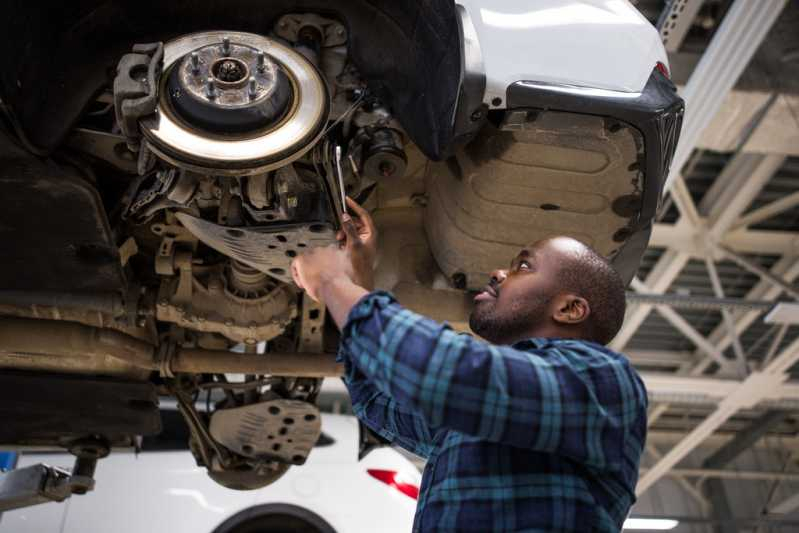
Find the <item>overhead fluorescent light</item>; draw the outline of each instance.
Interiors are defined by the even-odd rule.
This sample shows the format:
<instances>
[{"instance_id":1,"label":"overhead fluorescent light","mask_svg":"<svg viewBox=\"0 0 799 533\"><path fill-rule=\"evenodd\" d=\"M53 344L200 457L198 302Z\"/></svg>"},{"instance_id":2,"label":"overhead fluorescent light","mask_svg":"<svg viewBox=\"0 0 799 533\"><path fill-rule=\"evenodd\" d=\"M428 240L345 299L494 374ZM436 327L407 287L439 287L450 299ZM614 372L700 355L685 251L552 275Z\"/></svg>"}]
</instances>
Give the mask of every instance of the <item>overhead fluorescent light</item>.
<instances>
[{"instance_id":1,"label":"overhead fluorescent light","mask_svg":"<svg viewBox=\"0 0 799 533\"><path fill-rule=\"evenodd\" d=\"M623 525L623 530L670 530L675 528L679 523L677 520L656 518L627 518Z\"/></svg>"}]
</instances>

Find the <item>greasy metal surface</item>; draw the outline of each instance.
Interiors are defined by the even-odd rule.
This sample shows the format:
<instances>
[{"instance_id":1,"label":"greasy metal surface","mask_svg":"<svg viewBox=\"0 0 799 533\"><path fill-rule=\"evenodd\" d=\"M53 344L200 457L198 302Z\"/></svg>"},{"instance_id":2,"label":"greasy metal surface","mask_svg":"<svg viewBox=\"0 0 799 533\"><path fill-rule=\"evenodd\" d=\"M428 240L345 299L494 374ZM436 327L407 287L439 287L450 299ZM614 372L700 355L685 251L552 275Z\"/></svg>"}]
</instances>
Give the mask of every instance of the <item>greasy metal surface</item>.
<instances>
[{"instance_id":1,"label":"greasy metal surface","mask_svg":"<svg viewBox=\"0 0 799 533\"><path fill-rule=\"evenodd\" d=\"M2 247L0 266L0 289L19 291L43 291L100 293L121 292L124 282L119 258L100 198L95 189L72 172L33 158L7 159L0 160L0 196L3 200L3 208L0 212L0 240Z\"/></svg>"},{"instance_id":2,"label":"greasy metal surface","mask_svg":"<svg viewBox=\"0 0 799 533\"><path fill-rule=\"evenodd\" d=\"M243 456L255 458L274 459L293 464L303 464L320 435L321 423L318 407L303 401L277 399L236 408L218 410L211 416L210 433L217 442Z\"/></svg>"},{"instance_id":3,"label":"greasy metal surface","mask_svg":"<svg viewBox=\"0 0 799 533\"><path fill-rule=\"evenodd\" d=\"M254 355L208 350L181 348L170 365L173 372L196 373L260 374L265 375L318 378L319 377L339 377L343 375L343 364L335 362L335 354L272 353Z\"/></svg>"},{"instance_id":4,"label":"greasy metal surface","mask_svg":"<svg viewBox=\"0 0 799 533\"><path fill-rule=\"evenodd\" d=\"M4 421L0 426L0 444L20 444L59 443L67 446L76 439L92 435L101 435L113 443L137 435L150 435L158 433L161 429L156 388L151 383L72 376L47 375L5 371L0 374L0 417Z\"/></svg>"},{"instance_id":5,"label":"greasy metal surface","mask_svg":"<svg viewBox=\"0 0 799 533\"><path fill-rule=\"evenodd\" d=\"M483 285L492 270L509 262L522 246L550 236L567 235L589 244L606 256L612 256L629 236L627 226L638 213L640 202L639 140L637 132L602 117L553 112L518 112L509 113L502 130L487 127L477 139L457 156L457 164L431 164L426 181L428 200L425 216L425 227L432 250L440 267L449 278L459 273L464 287L476 289Z\"/></svg>"},{"instance_id":6,"label":"greasy metal surface","mask_svg":"<svg viewBox=\"0 0 799 533\"><path fill-rule=\"evenodd\" d=\"M335 232L330 226L323 224L294 224L282 226L272 225L260 229L234 228L220 226L184 213L179 213L175 216L187 229L206 245L238 261L287 283L292 283L290 268L291 260L305 249L320 246L325 246L335 242Z\"/></svg>"},{"instance_id":7,"label":"greasy metal surface","mask_svg":"<svg viewBox=\"0 0 799 533\"><path fill-rule=\"evenodd\" d=\"M206 45L221 43L223 38L229 38L232 43L239 43L263 50L281 64L290 78L294 89L294 105L285 118L275 128L265 131L254 131L247 135L233 139L198 132L176 119L169 110L163 94L155 117L142 120L141 127L151 149L162 158L175 165L199 171L225 175L250 174L282 166L300 157L313 146L327 118L329 102L326 86L317 70L300 54L292 49L265 37L249 33L215 31L186 35L166 43L164 55L164 72L177 65L178 61L191 52Z\"/></svg>"},{"instance_id":8,"label":"greasy metal surface","mask_svg":"<svg viewBox=\"0 0 799 533\"><path fill-rule=\"evenodd\" d=\"M315 301L309 297L307 293L303 292L302 297L302 310L300 318L300 328L297 350L304 353L321 353L323 349L323 335L326 310L324 304Z\"/></svg>"},{"instance_id":9,"label":"greasy metal surface","mask_svg":"<svg viewBox=\"0 0 799 533\"><path fill-rule=\"evenodd\" d=\"M154 346L114 330L97 328L65 321L22 318L0 317L0 368L45 371L67 374L84 374L147 379L150 370L156 368L153 356Z\"/></svg>"},{"instance_id":10,"label":"greasy metal surface","mask_svg":"<svg viewBox=\"0 0 799 533\"><path fill-rule=\"evenodd\" d=\"M70 147L89 154L100 159L125 172L132 174L137 173L137 155L129 150L124 136L119 134L81 128L75 128L66 140L66 144Z\"/></svg>"},{"instance_id":11,"label":"greasy metal surface","mask_svg":"<svg viewBox=\"0 0 799 533\"><path fill-rule=\"evenodd\" d=\"M198 276L190 276L190 291L183 295L179 289L181 278L168 278L163 281L159 293L156 310L156 315L159 320L174 323L192 330L219 333L234 341L254 344L259 341L270 340L281 333L297 314L295 292L288 285L271 282L260 297L246 298L238 296L220 271L214 270Z\"/></svg>"},{"instance_id":12,"label":"greasy metal surface","mask_svg":"<svg viewBox=\"0 0 799 533\"><path fill-rule=\"evenodd\" d=\"M224 51L221 41L197 49L191 53L197 55L197 66L195 71L193 55L176 67L182 87L197 99L212 100L216 105L234 107L248 104L272 97L278 87L278 79L279 65L266 54L261 65L258 61L258 48L231 42L228 47L228 51ZM242 63L232 63L238 67L244 67L241 72L236 71L231 75L226 75L224 67L231 63L224 63L226 58L234 58ZM218 90L211 99L206 88L208 78L213 78L215 86ZM248 81L252 77L256 82L256 88L252 96L248 88Z\"/></svg>"}]
</instances>

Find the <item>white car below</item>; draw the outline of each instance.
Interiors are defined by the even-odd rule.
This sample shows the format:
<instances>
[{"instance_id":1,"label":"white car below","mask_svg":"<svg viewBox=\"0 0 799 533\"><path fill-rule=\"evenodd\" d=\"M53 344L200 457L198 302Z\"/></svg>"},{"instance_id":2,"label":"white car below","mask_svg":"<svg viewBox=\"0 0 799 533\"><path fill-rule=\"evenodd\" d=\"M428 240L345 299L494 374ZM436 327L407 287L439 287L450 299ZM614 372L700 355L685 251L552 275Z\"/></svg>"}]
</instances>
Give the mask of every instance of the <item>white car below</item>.
<instances>
[{"instance_id":1,"label":"white car below","mask_svg":"<svg viewBox=\"0 0 799 533\"><path fill-rule=\"evenodd\" d=\"M83 496L75 496L63 503L50 503L4 513L0 519L0 533L330 533L411 532L421 474L410 461L392 448L377 448L358 461L359 432L357 420L350 416L324 414L322 420L323 436L302 468L292 468L276 482L264 488L250 491L236 491L221 486L209 478L204 468L198 467L188 449L180 449L165 436L152 441L157 451L146 441L141 453L115 452L98 464L95 491ZM69 454L35 454L21 456L18 467L39 463L68 467L73 461Z\"/></svg>"}]
</instances>

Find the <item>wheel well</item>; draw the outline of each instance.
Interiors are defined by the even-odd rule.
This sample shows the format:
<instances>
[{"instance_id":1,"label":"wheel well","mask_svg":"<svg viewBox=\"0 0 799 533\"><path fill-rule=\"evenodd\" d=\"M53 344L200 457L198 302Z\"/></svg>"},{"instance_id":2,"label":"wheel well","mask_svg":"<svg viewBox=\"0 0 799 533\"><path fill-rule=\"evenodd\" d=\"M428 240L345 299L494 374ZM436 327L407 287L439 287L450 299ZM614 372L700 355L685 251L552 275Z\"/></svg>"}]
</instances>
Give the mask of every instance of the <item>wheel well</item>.
<instances>
[{"instance_id":1,"label":"wheel well","mask_svg":"<svg viewBox=\"0 0 799 533\"><path fill-rule=\"evenodd\" d=\"M321 517L315 513L302 507L288 504L266 504L256 506L239 512L226 520L213 531L213 533L336 533L334 529Z\"/></svg>"}]
</instances>

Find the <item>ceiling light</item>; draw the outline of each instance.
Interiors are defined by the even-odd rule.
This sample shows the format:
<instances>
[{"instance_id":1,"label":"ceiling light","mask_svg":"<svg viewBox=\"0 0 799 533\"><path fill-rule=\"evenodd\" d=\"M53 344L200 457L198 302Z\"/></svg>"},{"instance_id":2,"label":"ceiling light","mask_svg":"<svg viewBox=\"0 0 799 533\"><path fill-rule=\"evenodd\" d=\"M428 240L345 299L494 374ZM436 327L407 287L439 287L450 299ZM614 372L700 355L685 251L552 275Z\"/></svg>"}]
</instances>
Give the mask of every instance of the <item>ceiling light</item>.
<instances>
[{"instance_id":1,"label":"ceiling light","mask_svg":"<svg viewBox=\"0 0 799 533\"><path fill-rule=\"evenodd\" d=\"M623 528L625 530L670 530L675 528L679 524L678 520L655 518L629 518L624 521Z\"/></svg>"}]
</instances>

